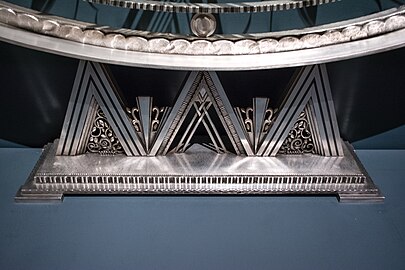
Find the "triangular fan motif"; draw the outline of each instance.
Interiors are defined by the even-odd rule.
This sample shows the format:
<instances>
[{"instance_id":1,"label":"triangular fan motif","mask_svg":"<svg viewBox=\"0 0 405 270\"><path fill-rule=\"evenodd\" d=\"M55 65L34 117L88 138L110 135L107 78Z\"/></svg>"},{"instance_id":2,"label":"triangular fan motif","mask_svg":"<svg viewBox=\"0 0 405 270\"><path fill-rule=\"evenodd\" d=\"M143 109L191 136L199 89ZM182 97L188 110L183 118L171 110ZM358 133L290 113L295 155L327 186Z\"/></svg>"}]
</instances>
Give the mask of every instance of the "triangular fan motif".
<instances>
[{"instance_id":1,"label":"triangular fan motif","mask_svg":"<svg viewBox=\"0 0 405 270\"><path fill-rule=\"evenodd\" d=\"M88 145L97 141L94 150L105 154L124 153L128 156L147 156L165 155L171 152L184 152L194 143L199 143L219 153L232 152L238 155L274 156L280 153L314 153L326 156L342 156L343 152L325 65L305 66L293 80L283 102L277 110L270 107L268 98L253 98L253 107L243 108L233 108L215 72L191 72L172 107L161 108L154 106L152 97L137 97L135 108L126 108L105 66L94 62L81 61L79 66L57 149L57 155L76 155L85 153L88 149ZM97 114L102 115L108 130L104 135L114 142L117 148L103 149L92 132L95 128L94 120ZM293 139L298 136L305 139L302 149L298 150L299 141ZM208 137L208 141L196 138L202 130Z\"/></svg>"},{"instance_id":2,"label":"triangular fan motif","mask_svg":"<svg viewBox=\"0 0 405 270\"><path fill-rule=\"evenodd\" d=\"M150 151L150 155L165 155L173 149L177 152L184 152L192 143L192 139L196 132L197 128L203 127L208 134L210 139L210 143L205 145L219 153L231 151L237 154L247 154L251 155L253 153L235 113L215 72L192 72L189 76L183 88L179 94L170 114L161 129L155 143ZM217 128L223 128L232 149L228 149ZM212 117L217 117L220 124L216 124Z\"/></svg>"},{"instance_id":3,"label":"triangular fan motif","mask_svg":"<svg viewBox=\"0 0 405 270\"><path fill-rule=\"evenodd\" d=\"M148 152L154 143L156 138L156 136L159 132L162 125L160 124L165 122L167 116L171 109L167 107L160 107L153 106L153 98L151 97L141 96L136 98L137 107L131 108L126 109L129 116L137 134L139 139L140 139L145 147L146 151Z\"/></svg>"},{"instance_id":4,"label":"triangular fan motif","mask_svg":"<svg viewBox=\"0 0 405 270\"><path fill-rule=\"evenodd\" d=\"M255 154L263 141L265 136L268 132L270 128L272 123L275 110L268 106L270 102L268 98L253 98L253 107L242 108L236 107L235 111L246 135L249 140L250 145Z\"/></svg>"},{"instance_id":5,"label":"triangular fan motif","mask_svg":"<svg viewBox=\"0 0 405 270\"><path fill-rule=\"evenodd\" d=\"M218 129L215 125L211 115L213 102L211 101L209 96L206 90L206 83L204 79L199 89L200 90L195 92L195 97L193 98L192 105L189 110L189 117L187 116L185 117L189 119L188 125L181 129L178 135L178 141L176 147L174 148L174 152L185 152L194 142L201 143L211 149L218 153L222 153L227 152L227 150L218 130ZM201 142L201 138L199 139L200 141L193 141L193 137L196 135L197 129L202 126L205 130L209 138L209 142Z\"/></svg>"},{"instance_id":6,"label":"triangular fan motif","mask_svg":"<svg viewBox=\"0 0 405 270\"><path fill-rule=\"evenodd\" d=\"M93 153L98 153L102 155L108 155L123 154L124 151L120 142L116 136L110 125L107 120L102 110L97 105L96 114L94 118L93 124L89 132L89 137L87 141L86 148L86 152Z\"/></svg>"},{"instance_id":7,"label":"triangular fan motif","mask_svg":"<svg viewBox=\"0 0 405 270\"><path fill-rule=\"evenodd\" d=\"M100 107L112 130L121 144L124 153L129 156L146 155L145 147L143 145L129 119L119 95L116 87L112 82L112 80L105 66L94 62L85 61L81 61L76 76L62 131L57 149L57 155L74 155L83 154L86 150L86 146L89 132L92 126L92 122L96 113L98 107Z\"/></svg>"},{"instance_id":8,"label":"triangular fan motif","mask_svg":"<svg viewBox=\"0 0 405 270\"><path fill-rule=\"evenodd\" d=\"M324 65L306 66L301 70L292 82L289 90L276 114L269 130L258 149L255 155L262 156L274 156L280 153L285 153L285 149L280 151L288 138L294 132L294 127L299 120L301 114L305 111L312 130L312 134L316 149L315 152L324 156L343 156L343 151L338 126L326 69Z\"/></svg>"}]
</instances>

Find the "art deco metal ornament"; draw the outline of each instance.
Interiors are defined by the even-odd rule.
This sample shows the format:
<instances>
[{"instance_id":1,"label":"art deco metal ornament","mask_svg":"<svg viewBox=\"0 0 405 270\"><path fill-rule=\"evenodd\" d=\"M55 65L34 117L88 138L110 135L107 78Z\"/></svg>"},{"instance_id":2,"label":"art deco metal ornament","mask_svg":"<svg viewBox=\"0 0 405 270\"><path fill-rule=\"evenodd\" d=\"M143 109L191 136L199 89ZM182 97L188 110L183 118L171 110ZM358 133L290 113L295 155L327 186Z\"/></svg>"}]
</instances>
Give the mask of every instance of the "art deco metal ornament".
<instances>
[{"instance_id":1,"label":"art deco metal ornament","mask_svg":"<svg viewBox=\"0 0 405 270\"><path fill-rule=\"evenodd\" d=\"M341 141L325 65L315 65L302 68L293 79L280 106L275 109L268 98L254 98L250 107L242 108L233 107L215 72L201 71L190 73L172 106L160 108L153 105L153 97L137 97L135 108L128 108L124 103L105 66L96 62L81 61L77 73L60 139L47 146L26 184L22 186L16 197L17 201L61 200L65 194L323 194L338 195L341 201L382 201L383 197L357 159L350 145ZM195 134L199 128L208 136L202 138Z\"/></svg>"},{"instance_id":2,"label":"art deco metal ornament","mask_svg":"<svg viewBox=\"0 0 405 270\"><path fill-rule=\"evenodd\" d=\"M327 194L338 195L340 201L382 201L383 197L358 160L350 145L341 140L327 74L324 63L376 53L405 46L405 6L397 1L386 10L382 9L376 13L321 25L314 23L309 27L272 31L272 27L262 32L241 32L219 33L217 26L228 13L256 13L301 8L336 2L333 0L277 0L244 2L199 3L146 0L86 0L89 2L140 10L139 14L150 11L160 13L167 23L168 14L183 13L189 19L190 33L139 29L116 28L54 16L0 1L0 40L14 44L47 52L81 59L78 69L60 138L47 146L26 184L22 186L16 197L17 201L61 200L65 194ZM130 66L193 71L188 76L174 103L167 107L156 106L153 97L138 96L132 108L125 104L105 65L110 63ZM216 72L222 70L250 70L302 66L286 90L283 102L277 105L267 97L254 97L249 105L234 107L227 95L232 89L223 89Z\"/></svg>"},{"instance_id":3,"label":"art deco metal ornament","mask_svg":"<svg viewBox=\"0 0 405 270\"><path fill-rule=\"evenodd\" d=\"M143 31L127 29L115 29L104 25L100 25L53 16L0 1L0 39L10 43L56 54L99 62L142 67L190 70L247 70L299 66L323 63L372 54L401 47L405 45L405 6L400 4L396 7L369 15L323 25L316 25L312 27L273 32L220 35L213 35L204 39L200 33L196 36L168 33ZM328 0L316 1L309 0L295 1L269 1L232 4L243 8L234 9L239 13L255 10L260 13L261 8L257 8L256 4L261 6L299 8L303 6L333 2ZM181 6L194 6L189 3L150 1L154 5L140 5L141 1L103 1L92 1L115 5L127 4L134 8L166 6L173 8L177 4ZM203 8L202 12L215 12L218 4L208 4L200 3L194 5Z\"/></svg>"}]
</instances>

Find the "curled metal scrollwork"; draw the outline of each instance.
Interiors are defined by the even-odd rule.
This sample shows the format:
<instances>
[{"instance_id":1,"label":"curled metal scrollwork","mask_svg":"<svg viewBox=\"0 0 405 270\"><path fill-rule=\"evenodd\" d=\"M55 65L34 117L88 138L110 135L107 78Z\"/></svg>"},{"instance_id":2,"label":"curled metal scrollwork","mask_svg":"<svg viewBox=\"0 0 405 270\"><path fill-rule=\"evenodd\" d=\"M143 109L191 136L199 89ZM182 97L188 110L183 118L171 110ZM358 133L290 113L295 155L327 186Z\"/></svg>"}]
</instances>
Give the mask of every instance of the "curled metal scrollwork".
<instances>
[{"instance_id":1,"label":"curled metal scrollwork","mask_svg":"<svg viewBox=\"0 0 405 270\"><path fill-rule=\"evenodd\" d=\"M247 132L253 132L253 109L249 107L245 109L242 108L240 109L243 115L244 120L244 124Z\"/></svg>"},{"instance_id":2,"label":"curled metal scrollwork","mask_svg":"<svg viewBox=\"0 0 405 270\"><path fill-rule=\"evenodd\" d=\"M137 133L138 132L142 132L140 119L139 114L139 109L137 108L126 108L127 112L129 113L132 120L132 123Z\"/></svg>"},{"instance_id":3,"label":"curled metal scrollwork","mask_svg":"<svg viewBox=\"0 0 405 270\"><path fill-rule=\"evenodd\" d=\"M279 151L280 154L316 154L313 136L307 116L306 112L304 110L300 115L293 128L289 133L286 139L281 147Z\"/></svg>"},{"instance_id":4,"label":"curled metal scrollwork","mask_svg":"<svg viewBox=\"0 0 405 270\"><path fill-rule=\"evenodd\" d=\"M152 119L151 126L152 132L156 132L158 129L160 123L161 115L164 112L165 108L152 107Z\"/></svg>"},{"instance_id":5,"label":"curled metal scrollwork","mask_svg":"<svg viewBox=\"0 0 405 270\"><path fill-rule=\"evenodd\" d=\"M268 108L265 112L265 120L264 120L262 132L265 133L267 133L269 131L271 124L273 120L273 116L277 109L274 110L270 108Z\"/></svg>"},{"instance_id":6,"label":"curled metal scrollwork","mask_svg":"<svg viewBox=\"0 0 405 270\"><path fill-rule=\"evenodd\" d=\"M145 148L149 148L152 144L158 131L163 117L167 109L167 107L160 108L155 106L153 107L151 106L152 102L152 98L148 97L145 97L141 99L138 98L138 107L130 108L126 108L127 113L134 128L139 138L142 142ZM140 106L140 102L141 103L148 106Z\"/></svg>"},{"instance_id":7,"label":"curled metal scrollwork","mask_svg":"<svg viewBox=\"0 0 405 270\"><path fill-rule=\"evenodd\" d=\"M87 144L87 152L92 153L98 153L102 155L108 155L123 154L124 152L121 144L108 123L106 118L104 114L100 108L97 111L90 134L89 140Z\"/></svg>"}]
</instances>

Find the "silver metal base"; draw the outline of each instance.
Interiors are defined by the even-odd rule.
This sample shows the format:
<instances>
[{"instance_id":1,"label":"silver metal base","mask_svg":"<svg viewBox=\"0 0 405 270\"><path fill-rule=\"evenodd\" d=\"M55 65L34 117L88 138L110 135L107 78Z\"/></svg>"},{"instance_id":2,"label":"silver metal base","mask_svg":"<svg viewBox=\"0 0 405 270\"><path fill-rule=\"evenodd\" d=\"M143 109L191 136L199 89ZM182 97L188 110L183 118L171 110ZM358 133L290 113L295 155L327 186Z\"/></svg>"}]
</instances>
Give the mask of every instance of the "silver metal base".
<instances>
[{"instance_id":1,"label":"silver metal base","mask_svg":"<svg viewBox=\"0 0 405 270\"><path fill-rule=\"evenodd\" d=\"M215 195L236 194L266 194L270 195L285 194L303 195L310 194L316 194L337 195L340 202L382 202L384 198L361 165L349 144L343 144L344 156L338 157L326 157L314 155L279 155L275 157L255 157L239 156L231 154L219 154L197 144L190 147L185 153L151 157L128 157L124 155L101 157L97 154L85 154L77 156L55 156L57 142L46 146L42 155L25 185L21 187L15 198L16 202L28 202L61 201L64 195L75 194L183 194L211 194Z\"/></svg>"}]
</instances>

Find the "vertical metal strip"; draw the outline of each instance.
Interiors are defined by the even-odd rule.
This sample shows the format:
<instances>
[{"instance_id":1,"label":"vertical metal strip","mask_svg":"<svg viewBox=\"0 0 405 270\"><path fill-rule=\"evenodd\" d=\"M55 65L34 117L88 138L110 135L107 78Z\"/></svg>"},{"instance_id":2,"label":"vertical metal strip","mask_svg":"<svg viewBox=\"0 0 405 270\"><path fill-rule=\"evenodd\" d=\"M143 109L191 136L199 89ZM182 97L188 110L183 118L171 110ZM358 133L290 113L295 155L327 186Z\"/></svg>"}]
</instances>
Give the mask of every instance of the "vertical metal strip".
<instances>
[{"instance_id":1,"label":"vertical metal strip","mask_svg":"<svg viewBox=\"0 0 405 270\"><path fill-rule=\"evenodd\" d=\"M150 97L137 97L137 101L139 110L139 114L142 127L146 151L149 151L150 145L150 137L151 129L150 125L151 121L152 105L152 98Z\"/></svg>"},{"instance_id":2,"label":"vertical metal strip","mask_svg":"<svg viewBox=\"0 0 405 270\"><path fill-rule=\"evenodd\" d=\"M323 111L324 109L321 105L322 100L321 102L320 98L319 93L316 89L312 95L313 103L313 107L315 116L315 120L317 124L318 130L319 132L320 144L323 150L325 156L331 156L334 154L331 152L330 145L328 135L328 129L325 124L326 123L324 118L325 116Z\"/></svg>"},{"instance_id":3,"label":"vertical metal strip","mask_svg":"<svg viewBox=\"0 0 405 270\"><path fill-rule=\"evenodd\" d=\"M230 103L217 75L216 72L205 72L205 75L208 79L207 83L210 90L209 93L211 95L214 106L227 133L238 154L254 155L254 151L239 122L232 106ZM209 81L213 82L211 85Z\"/></svg>"},{"instance_id":4,"label":"vertical metal strip","mask_svg":"<svg viewBox=\"0 0 405 270\"><path fill-rule=\"evenodd\" d=\"M319 155L325 155L324 150L320 143L321 141L319 133L319 129L316 120L315 114L314 112L313 97L311 97L305 109L306 111L306 115L307 115L310 126L311 133L313 136L314 143L315 153Z\"/></svg>"},{"instance_id":5,"label":"vertical metal strip","mask_svg":"<svg viewBox=\"0 0 405 270\"><path fill-rule=\"evenodd\" d=\"M332 134L328 135L328 138L333 139L335 149L334 150L337 156L343 156L343 150L342 141L340 135L335 109L328 76L325 63L321 65L319 65L321 81L323 86L323 92L329 120L331 127L330 127Z\"/></svg>"},{"instance_id":6,"label":"vertical metal strip","mask_svg":"<svg viewBox=\"0 0 405 270\"><path fill-rule=\"evenodd\" d=\"M254 122L253 120L254 126L254 140L253 145L254 143L254 148L255 154L258 150L260 137L262 131L265 118L266 111L268 107L269 99L267 98L254 98L253 101L253 108L254 116L253 114Z\"/></svg>"},{"instance_id":7,"label":"vertical metal strip","mask_svg":"<svg viewBox=\"0 0 405 270\"><path fill-rule=\"evenodd\" d=\"M86 89L79 94L79 104L81 105L76 112L72 120L72 125L71 132L68 137L68 142L71 146L67 155L75 155L82 154L79 152L80 140L84 131L85 123L88 113L90 109L90 104L93 96L91 86L91 78L86 76L85 80L86 82Z\"/></svg>"},{"instance_id":8,"label":"vertical metal strip","mask_svg":"<svg viewBox=\"0 0 405 270\"><path fill-rule=\"evenodd\" d=\"M80 138L78 147L77 154L81 154L86 152L87 144L89 140L95 117L96 117L97 111L99 107L94 97L94 95L91 99L85 122L82 133Z\"/></svg>"},{"instance_id":9,"label":"vertical metal strip","mask_svg":"<svg viewBox=\"0 0 405 270\"><path fill-rule=\"evenodd\" d=\"M79 65L79 71L83 75L75 81L75 85L71 97L69 101L67 116L65 119L64 128L66 125L67 129L63 128L61 138L62 138L59 144L61 151L57 153L60 155L74 155L78 154L78 148L80 137L84 124L84 120L81 121L81 119L86 117L89 108L89 104L91 99L91 90L89 89L90 79L88 72L87 71L89 66L86 62L82 67L82 61Z\"/></svg>"},{"instance_id":10,"label":"vertical metal strip","mask_svg":"<svg viewBox=\"0 0 405 270\"><path fill-rule=\"evenodd\" d=\"M74 82L71 95L68 104L67 110L64 121L59 141L56 152L57 155L64 155L68 136L70 132L72 121L73 116L76 110L76 106L80 106L77 101L79 92L81 92L82 85L82 81L85 74L84 71L88 62L81 60L79 63Z\"/></svg>"}]
</instances>

